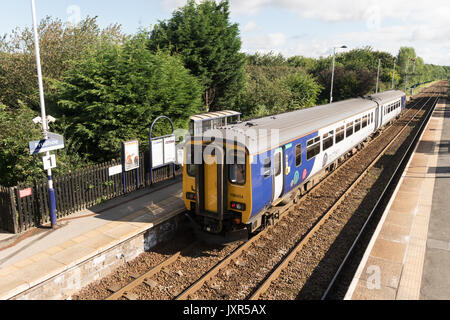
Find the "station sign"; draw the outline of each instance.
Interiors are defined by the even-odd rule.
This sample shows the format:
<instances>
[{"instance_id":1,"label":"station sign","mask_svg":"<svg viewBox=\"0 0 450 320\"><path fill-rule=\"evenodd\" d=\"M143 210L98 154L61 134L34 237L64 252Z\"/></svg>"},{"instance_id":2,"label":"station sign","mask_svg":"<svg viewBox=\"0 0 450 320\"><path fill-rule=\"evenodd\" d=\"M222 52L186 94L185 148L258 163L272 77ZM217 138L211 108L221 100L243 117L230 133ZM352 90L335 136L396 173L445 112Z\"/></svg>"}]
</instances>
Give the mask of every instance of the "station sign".
<instances>
[{"instance_id":1,"label":"station sign","mask_svg":"<svg viewBox=\"0 0 450 320\"><path fill-rule=\"evenodd\" d=\"M44 169L45 170L56 168L56 156L54 155L48 155L50 156L45 156L43 157Z\"/></svg>"},{"instance_id":2,"label":"station sign","mask_svg":"<svg viewBox=\"0 0 450 320\"><path fill-rule=\"evenodd\" d=\"M49 139L43 139L39 141L33 141L29 142L29 146L30 154L32 155L46 152L55 150L62 149L66 146L64 144L64 140L63 136L49 132L48 135Z\"/></svg>"}]
</instances>

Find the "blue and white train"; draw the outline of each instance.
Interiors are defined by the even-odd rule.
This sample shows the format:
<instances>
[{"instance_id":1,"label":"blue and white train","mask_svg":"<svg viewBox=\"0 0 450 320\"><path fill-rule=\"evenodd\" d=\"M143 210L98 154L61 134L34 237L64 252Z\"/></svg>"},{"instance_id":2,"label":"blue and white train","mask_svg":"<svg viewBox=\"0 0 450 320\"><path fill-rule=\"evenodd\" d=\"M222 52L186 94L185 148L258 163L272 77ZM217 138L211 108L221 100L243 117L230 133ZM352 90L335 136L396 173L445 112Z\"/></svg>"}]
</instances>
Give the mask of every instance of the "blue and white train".
<instances>
[{"instance_id":1,"label":"blue and white train","mask_svg":"<svg viewBox=\"0 0 450 320\"><path fill-rule=\"evenodd\" d=\"M312 187L319 177L333 170L337 165L349 152L358 147L379 129L398 116L406 106L406 95L400 91L389 91L362 98L357 98L225 126L205 132L202 136L192 137L185 145L183 173L183 194L186 207L192 220L203 234L214 235L222 243L246 237L266 224L267 219L271 219L272 208L289 198L297 197Z\"/></svg>"}]
</instances>

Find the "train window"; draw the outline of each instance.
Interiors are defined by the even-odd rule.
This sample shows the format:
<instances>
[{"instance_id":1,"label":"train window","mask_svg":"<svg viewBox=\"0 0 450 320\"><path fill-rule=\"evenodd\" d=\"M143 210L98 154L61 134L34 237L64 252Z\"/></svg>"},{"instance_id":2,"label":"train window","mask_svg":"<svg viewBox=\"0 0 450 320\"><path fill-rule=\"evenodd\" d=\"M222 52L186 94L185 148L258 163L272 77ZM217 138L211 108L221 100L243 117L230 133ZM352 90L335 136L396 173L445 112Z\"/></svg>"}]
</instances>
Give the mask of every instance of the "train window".
<instances>
[{"instance_id":1,"label":"train window","mask_svg":"<svg viewBox=\"0 0 450 320\"><path fill-rule=\"evenodd\" d=\"M196 166L192 164L186 164L187 174L192 177L195 177L196 171Z\"/></svg>"},{"instance_id":2,"label":"train window","mask_svg":"<svg viewBox=\"0 0 450 320\"><path fill-rule=\"evenodd\" d=\"M368 122L368 117L367 115L363 117L362 120L362 128L365 128L367 126Z\"/></svg>"},{"instance_id":3,"label":"train window","mask_svg":"<svg viewBox=\"0 0 450 320\"><path fill-rule=\"evenodd\" d=\"M276 176L280 175L282 170L281 169L282 165L281 158L282 153L280 152L276 154L274 160L274 169L275 171L274 176Z\"/></svg>"},{"instance_id":4,"label":"train window","mask_svg":"<svg viewBox=\"0 0 450 320\"><path fill-rule=\"evenodd\" d=\"M350 137L353 133L353 122L351 122L347 124L346 127L347 127L346 130L346 137Z\"/></svg>"},{"instance_id":5,"label":"train window","mask_svg":"<svg viewBox=\"0 0 450 320\"><path fill-rule=\"evenodd\" d=\"M185 161L187 174L192 177L195 177L196 173L196 167L194 161L194 152L195 148L191 145L185 149L186 153L186 159Z\"/></svg>"},{"instance_id":6,"label":"train window","mask_svg":"<svg viewBox=\"0 0 450 320\"><path fill-rule=\"evenodd\" d=\"M373 123L373 111L370 115L370 123Z\"/></svg>"},{"instance_id":7,"label":"train window","mask_svg":"<svg viewBox=\"0 0 450 320\"><path fill-rule=\"evenodd\" d=\"M356 133L357 132L361 129L361 119L357 119L356 121L355 119L355 128L354 132Z\"/></svg>"},{"instance_id":8,"label":"train window","mask_svg":"<svg viewBox=\"0 0 450 320\"><path fill-rule=\"evenodd\" d=\"M323 135L323 150L326 150L333 146L334 138L333 136L334 132L332 131Z\"/></svg>"},{"instance_id":9,"label":"train window","mask_svg":"<svg viewBox=\"0 0 450 320\"><path fill-rule=\"evenodd\" d=\"M343 126L342 126L336 129L335 141L336 139L336 144L343 140L344 138L344 132L345 127Z\"/></svg>"},{"instance_id":10,"label":"train window","mask_svg":"<svg viewBox=\"0 0 450 320\"><path fill-rule=\"evenodd\" d=\"M240 185L244 185L246 181L246 161L245 153L236 151L237 150L232 150L231 153L232 153L230 158L234 159L233 160L233 163L228 165L229 169L229 179L231 183Z\"/></svg>"},{"instance_id":11,"label":"train window","mask_svg":"<svg viewBox=\"0 0 450 320\"><path fill-rule=\"evenodd\" d=\"M320 137L315 137L317 138L312 139L307 142L307 159L308 161L313 158L318 154L320 153Z\"/></svg>"},{"instance_id":12,"label":"train window","mask_svg":"<svg viewBox=\"0 0 450 320\"><path fill-rule=\"evenodd\" d=\"M270 174L271 170L271 160L270 158L266 158L265 160L264 158L264 178L266 178L270 177L271 173Z\"/></svg>"},{"instance_id":13,"label":"train window","mask_svg":"<svg viewBox=\"0 0 450 320\"><path fill-rule=\"evenodd\" d=\"M302 146L303 145L300 144L296 145L295 150L296 167L300 166L302 163Z\"/></svg>"}]
</instances>

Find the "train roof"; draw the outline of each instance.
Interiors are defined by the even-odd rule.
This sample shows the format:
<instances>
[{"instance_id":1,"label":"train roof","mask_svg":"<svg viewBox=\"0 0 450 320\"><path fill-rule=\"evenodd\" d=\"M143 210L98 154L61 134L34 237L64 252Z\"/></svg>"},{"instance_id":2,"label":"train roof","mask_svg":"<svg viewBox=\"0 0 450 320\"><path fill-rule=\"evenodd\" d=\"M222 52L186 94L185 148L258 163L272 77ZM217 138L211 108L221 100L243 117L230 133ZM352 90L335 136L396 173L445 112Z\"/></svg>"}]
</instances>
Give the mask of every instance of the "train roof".
<instances>
[{"instance_id":1,"label":"train roof","mask_svg":"<svg viewBox=\"0 0 450 320\"><path fill-rule=\"evenodd\" d=\"M383 104L392 102L392 101L397 99L405 95L404 92L397 90L391 90L389 91L381 92L379 93L367 96L367 98L374 100Z\"/></svg>"},{"instance_id":2,"label":"train roof","mask_svg":"<svg viewBox=\"0 0 450 320\"><path fill-rule=\"evenodd\" d=\"M279 130L279 140L275 146L286 143L292 140L309 134L337 122L369 110L377 106L377 102L364 98L356 98L328 104L294 111L247 121L236 124L225 126L221 128L205 131L204 136L216 137L222 135L223 138L228 140L232 139L245 144L248 150L250 155L257 154L271 149L271 130ZM390 91L372 95L372 98L381 104L387 103L405 94L400 91ZM266 143L261 143L265 139Z\"/></svg>"}]
</instances>

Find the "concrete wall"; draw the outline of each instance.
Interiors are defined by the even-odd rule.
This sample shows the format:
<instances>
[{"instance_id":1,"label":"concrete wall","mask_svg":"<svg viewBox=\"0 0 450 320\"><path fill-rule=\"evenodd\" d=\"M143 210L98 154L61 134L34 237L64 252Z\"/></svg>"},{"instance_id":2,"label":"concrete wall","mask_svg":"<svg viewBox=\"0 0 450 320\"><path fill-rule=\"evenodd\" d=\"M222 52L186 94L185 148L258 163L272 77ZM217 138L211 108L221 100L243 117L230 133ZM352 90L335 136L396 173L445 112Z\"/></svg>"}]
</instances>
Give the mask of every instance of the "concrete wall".
<instances>
[{"instance_id":1,"label":"concrete wall","mask_svg":"<svg viewBox=\"0 0 450 320\"><path fill-rule=\"evenodd\" d=\"M170 240L174 236L180 225L184 225L184 219L179 216L176 216L156 226L144 233L139 234L132 238L91 258L56 276L40 284L35 286L10 299L13 300L59 300L68 299L89 284L111 274L117 268L121 266L125 263L131 261L146 251L150 251L156 245L164 241Z\"/></svg>"}]
</instances>

